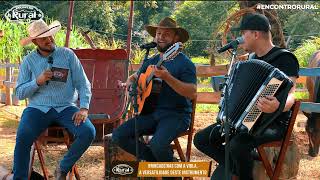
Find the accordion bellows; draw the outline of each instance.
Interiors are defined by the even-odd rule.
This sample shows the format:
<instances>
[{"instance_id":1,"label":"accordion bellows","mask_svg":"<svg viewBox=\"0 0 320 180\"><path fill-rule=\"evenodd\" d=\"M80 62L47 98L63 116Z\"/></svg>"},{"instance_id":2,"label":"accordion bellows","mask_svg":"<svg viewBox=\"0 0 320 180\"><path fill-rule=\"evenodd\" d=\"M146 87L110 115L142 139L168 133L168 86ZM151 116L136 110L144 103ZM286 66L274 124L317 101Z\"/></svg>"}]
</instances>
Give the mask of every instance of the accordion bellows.
<instances>
[{"instance_id":1,"label":"accordion bellows","mask_svg":"<svg viewBox=\"0 0 320 180\"><path fill-rule=\"evenodd\" d=\"M230 78L228 82L228 99L227 103L228 107L228 114L229 122L231 122L231 128L235 131L244 125L248 129L250 133L260 132L270 124L279 115L280 115L283 109L289 92L293 85L293 83L288 76L286 76L283 72L271 65L263 61L254 59L235 63L232 68ZM280 103L279 109L273 114L262 113L256 106L257 101L260 97L264 97L268 95L276 96ZM220 106L220 110L218 116L218 121L223 122L223 116L226 116L225 105L225 100L223 97Z\"/></svg>"}]
</instances>

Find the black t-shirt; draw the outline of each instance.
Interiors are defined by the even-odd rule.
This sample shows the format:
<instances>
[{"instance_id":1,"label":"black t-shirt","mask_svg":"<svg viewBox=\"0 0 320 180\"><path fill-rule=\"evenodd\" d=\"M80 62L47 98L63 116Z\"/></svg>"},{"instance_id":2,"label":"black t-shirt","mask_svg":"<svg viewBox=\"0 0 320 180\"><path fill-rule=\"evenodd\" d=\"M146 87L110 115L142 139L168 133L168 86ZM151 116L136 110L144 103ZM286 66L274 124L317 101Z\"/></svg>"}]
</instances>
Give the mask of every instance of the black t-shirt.
<instances>
[{"instance_id":1,"label":"black t-shirt","mask_svg":"<svg viewBox=\"0 0 320 180\"><path fill-rule=\"evenodd\" d=\"M282 53L273 59L268 62L270 64L282 71L288 76L291 77L299 77L298 73L299 71L299 64L297 59L293 54L289 53ZM274 122L282 126L286 126L288 125L288 121L290 117L290 112L288 111L289 112L284 112L281 114L279 116ZM267 54L261 57L259 57L256 55L253 56L254 59L267 60L270 56L273 53L282 48L277 47L273 47Z\"/></svg>"}]
</instances>

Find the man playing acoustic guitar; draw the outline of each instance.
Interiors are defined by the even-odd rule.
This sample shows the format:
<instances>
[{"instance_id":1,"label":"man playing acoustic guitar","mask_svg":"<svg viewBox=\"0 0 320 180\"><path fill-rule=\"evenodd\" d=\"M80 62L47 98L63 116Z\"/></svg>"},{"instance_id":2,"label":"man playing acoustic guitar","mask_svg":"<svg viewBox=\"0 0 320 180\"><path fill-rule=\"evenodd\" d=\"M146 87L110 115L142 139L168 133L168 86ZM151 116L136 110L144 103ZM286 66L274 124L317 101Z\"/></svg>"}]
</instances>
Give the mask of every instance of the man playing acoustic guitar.
<instances>
[{"instance_id":1,"label":"man playing acoustic guitar","mask_svg":"<svg viewBox=\"0 0 320 180\"><path fill-rule=\"evenodd\" d=\"M191 102L196 96L196 70L195 66L187 56L180 52L172 59L170 58L164 61L160 67L154 66L167 54L165 53L175 42L186 42L189 37L188 33L185 29L178 27L175 21L166 16L158 25L154 26L149 25L145 27L146 31L154 38L157 44L157 48L160 53L144 62L139 71L129 77L126 83L126 87L130 87L134 81L137 81L141 73L145 73L148 67L153 69L154 76L162 80L162 84L156 105L152 113L146 114L141 114L137 116L138 132L139 136L148 135L153 135L148 145L143 142L139 142L139 158L150 162L156 161L169 162L173 161L173 153L170 144L179 134L187 130L191 119L190 115L192 110ZM113 142L131 154L136 155L135 145L135 117L127 121L113 131L112 138Z\"/></svg>"}]
</instances>

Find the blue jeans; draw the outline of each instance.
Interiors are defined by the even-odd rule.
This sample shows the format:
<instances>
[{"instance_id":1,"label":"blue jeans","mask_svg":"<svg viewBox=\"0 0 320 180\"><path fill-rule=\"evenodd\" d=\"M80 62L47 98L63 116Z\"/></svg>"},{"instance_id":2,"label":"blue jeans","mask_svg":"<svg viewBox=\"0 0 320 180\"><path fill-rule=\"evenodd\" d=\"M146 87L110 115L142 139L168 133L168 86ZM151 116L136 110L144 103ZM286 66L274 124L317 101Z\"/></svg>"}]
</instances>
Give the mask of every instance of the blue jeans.
<instances>
[{"instance_id":1,"label":"blue jeans","mask_svg":"<svg viewBox=\"0 0 320 180\"><path fill-rule=\"evenodd\" d=\"M14 173L14 180L27 180L28 176L28 169L30 158L29 154L33 143L42 132L47 129L50 125L55 124L65 127L68 131L74 135L75 140L72 144L68 152L64 156L60 163L60 167L63 172L67 172L70 171L75 162L76 162L87 149L95 138L95 129L93 125L88 118L85 123L81 123L79 126L75 126L72 117L75 112L80 110L76 107L71 106L65 109L59 113L53 108L46 113L44 113L38 109L29 107L24 110L19 125L17 132L16 140L16 144L14 152L14 165L13 169Z\"/></svg>"},{"instance_id":2,"label":"blue jeans","mask_svg":"<svg viewBox=\"0 0 320 180\"><path fill-rule=\"evenodd\" d=\"M143 142L139 141L139 159L141 159L152 162L169 162L173 161L173 151L170 144L179 134L187 130L189 126L191 117L189 113L181 113L173 111L157 111L153 113L146 115L142 115L135 118L130 119L113 131L112 136L112 141L120 147L126 151L136 156L136 152L135 147L136 147L135 138L135 120L137 119L138 128L137 128L139 136L148 135L154 134L148 145Z\"/></svg>"},{"instance_id":3,"label":"blue jeans","mask_svg":"<svg viewBox=\"0 0 320 180\"><path fill-rule=\"evenodd\" d=\"M260 135L256 136L251 135L246 132L242 132L233 136L227 146L229 146L230 154L231 173L239 176L239 180L248 180L252 179L253 158L251 152L254 148L262 144L273 141L281 140L284 136L286 129L273 123ZM211 179L231 179L231 176L226 177L224 173L225 165L225 145L221 144L224 140L219 131L221 126L218 124L213 124L201 130L195 134L194 139L194 144L196 148L202 152L215 160L219 165L213 174Z\"/></svg>"}]
</instances>

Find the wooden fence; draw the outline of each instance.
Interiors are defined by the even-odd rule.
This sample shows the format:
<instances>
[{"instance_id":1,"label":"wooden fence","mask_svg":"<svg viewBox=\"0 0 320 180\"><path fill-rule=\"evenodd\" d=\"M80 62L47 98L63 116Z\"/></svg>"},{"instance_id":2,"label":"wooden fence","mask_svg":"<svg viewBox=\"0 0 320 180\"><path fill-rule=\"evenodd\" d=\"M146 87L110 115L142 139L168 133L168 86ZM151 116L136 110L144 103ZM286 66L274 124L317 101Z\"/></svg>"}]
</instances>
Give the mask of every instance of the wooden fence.
<instances>
[{"instance_id":1,"label":"wooden fence","mask_svg":"<svg viewBox=\"0 0 320 180\"><path fill-rule=\"evenodd\" d=\"M197 75L197 77L206 77L219 76L221 79L226 74L228 69L228 65L220 65L216 66L204 65L196 65ZM218 104L220 100L220 97L221 93L219 92L198 92L197 95L197 103L204 104ZM320 76L320 68L300 68L299 74L299 78L297 80L297 84L303 84L303 87L306 87L306 77L309 76ZM307 99L301 99L302 103L301 102L300 110L310 112L319 112L320 114L320 103L317 103L307 102ZM130 67L132 71L136 71L140 68L140 64L134 64Z\"/></svg>"},{"instance_id":2,"label":"wooden fence","mask_svg":"<svg viewBox=\"0 0 320 180\"><path fill-rule=\"evenodd\" d=\"M0 85L4 85L6 96L6 105L11 105L12 102L10 94L11 94L11 89L15 88L15 81L17 77L13 75L12 68L18 68L19 64L0 64L0 68L6 70L5 76L0 76ZM205 65L196 65L197 77L206 77L219 76L221 79L226 74L228 69L228 65L219 65L215 66ZM220 92L198 92L197 99L197 103L204 104L218 104L220 99ZM300 76L297 80L297 84L303 84L303 87L305 87L306 81L306 76L320 76L320 68L301 68L299 72L299 76ZM320 103L315 103L309 102L308 103L306 99L302 99L302 103L300 109L301 110L311 112L320 112ZM128 68L134 72L138 70L141 64L133 64Z\"/></svg>"},{"instance_id":3,"label":"wooden fence","mask_svg":"<svg viewBox=\"0 0 320 180\"><path fill-rule=\"evenodd\" d=\"M5 75L1 75L0 78L0 82L1 90L5 92L1 92L2 93L6 92L5 93L5 104L7 105L11 105L12 103L12 96L11 96L13 92L12 92L16 82L17 78L17 73L14 72L15 69L16 71L19 67L19 65L17 64L13 64L8 63L4 64L0 64L0 69L4 69L5 71ZM2 96L1 98L3 98Z\"/></svg>"}]
</instances>

